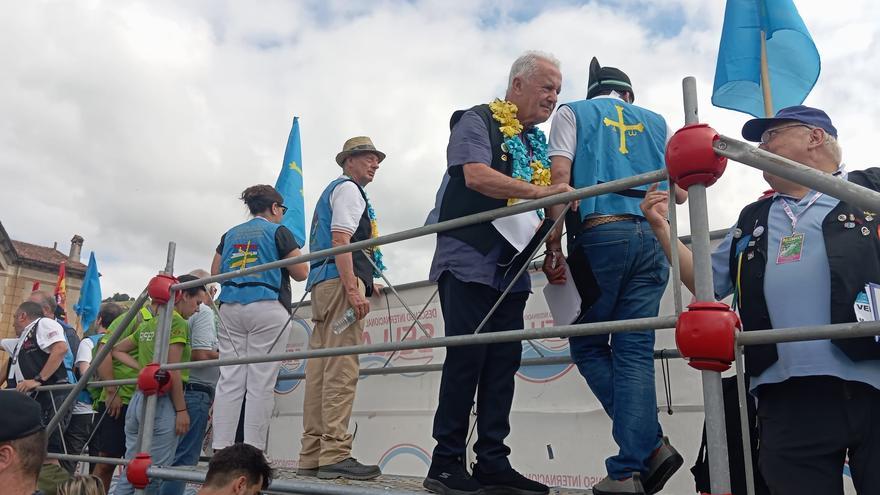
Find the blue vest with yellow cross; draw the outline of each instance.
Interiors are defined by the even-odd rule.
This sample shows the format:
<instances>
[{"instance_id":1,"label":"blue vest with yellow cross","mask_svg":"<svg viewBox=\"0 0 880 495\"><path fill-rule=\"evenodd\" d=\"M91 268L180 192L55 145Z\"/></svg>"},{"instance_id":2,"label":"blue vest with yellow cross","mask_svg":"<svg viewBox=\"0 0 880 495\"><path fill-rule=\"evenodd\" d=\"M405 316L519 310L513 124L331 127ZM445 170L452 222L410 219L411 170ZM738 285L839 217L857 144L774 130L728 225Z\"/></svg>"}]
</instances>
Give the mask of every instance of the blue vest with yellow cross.
<instances>
[{"instance_id":1,"label":"blue vest with yellow cross","mask_svg":"<svg viewBox=\"0 0 880 495\"><path fill-rule=\"evenodd\" d=\"M256 217L229 230L225 235L221 260L221 273L227 273L279 260L278 251L275 240L275 234L280 225L268 221L262 218ZM274 269L233 278L222 283L222 289L219 299L221 303L235 303L246 304L263 300L278 300L281 284L282 270Z\"/></svg>"},{"instance_id":2,"label":"blue vest with yellow cross","mask_svg":"<svg viewBox=\"0 0 880 495\"><path fill-rule=\"evenodd\" d=\"M572 166L571 185L577 189L653 171L663 168L667 128L665 120L658 114L615 98L597 98L564 104L575 114L577 133L577 148ZM639 204L648 185L639 188L580 200L580 220L594 214L629 214L641 216ZM666 189L665 183L659 188Z\"/></svg>"}]
</instances>

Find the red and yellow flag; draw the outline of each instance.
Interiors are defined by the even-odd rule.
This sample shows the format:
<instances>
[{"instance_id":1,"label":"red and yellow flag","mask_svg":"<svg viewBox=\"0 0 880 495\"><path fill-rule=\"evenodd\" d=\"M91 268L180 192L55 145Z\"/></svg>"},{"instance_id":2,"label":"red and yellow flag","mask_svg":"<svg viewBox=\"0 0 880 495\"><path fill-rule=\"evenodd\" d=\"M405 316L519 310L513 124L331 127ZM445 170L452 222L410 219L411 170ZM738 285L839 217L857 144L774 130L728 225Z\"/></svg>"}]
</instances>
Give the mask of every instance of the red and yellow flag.
<instances>
[{"instance_id":1,"label":"red and yellow flag","mask_svg":"<svg viewBox=\"0 0 880 495\"><path fill-rule=\"evenodd\" d=\"M66 316L66 263L61 261L59 268L58 276L54 293L57 305L64 310L63 312Z\"/></svg>"}]
</instances>

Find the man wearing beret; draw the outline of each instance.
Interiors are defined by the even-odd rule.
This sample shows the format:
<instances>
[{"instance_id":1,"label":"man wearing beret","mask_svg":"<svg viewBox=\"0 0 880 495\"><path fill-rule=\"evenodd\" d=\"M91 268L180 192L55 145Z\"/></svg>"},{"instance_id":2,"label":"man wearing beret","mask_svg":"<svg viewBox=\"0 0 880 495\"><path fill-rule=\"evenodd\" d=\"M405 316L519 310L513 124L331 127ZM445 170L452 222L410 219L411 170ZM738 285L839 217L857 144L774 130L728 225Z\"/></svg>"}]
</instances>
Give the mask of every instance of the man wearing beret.
<instances>
[{"instance_id":1,"label":"man wearing beret","mask_svg":"<svg viewBox=\"0 0 880 495\"><path fill-rule=\"evenodd\" d=\"M569 338L572 359L612 421L612 435L620 451L605 461L608 476L592 487L596 495L657 493L682 463L683 459L663 435L657 417L653 354L655 338L653 329ZM585 301L577 323L589 323L655 317L668 279L668 265L650 228L638 207L646 186L581 200L577 214L568 219L569 264L578 287L593 287L583 292L595 295L595 301ZM554 118L550 138L551 171L553 183L570 183L576 188L587 187L661 169L665 166L664 151L670 132L664 118L655 112L633 104L634 92L628 76L616 67L602 67L594 57L590 64L587 99L562 105ZM561 252L560 229L548 239L544 270L550 284L565 283L565 261ZM686 201L686 191L676 190L678 203ZM550 216L558 215L561 209L553 206Z\"/></svg>"},{"instance_id":2,"label":"man wearing beret","mask_svg":"<svg viewBox=\"0 0 880 495\"><path fill-rule=\"evenodd\" d=\"M880 239L878 235L878 212L865 211L840 200L765 172L764 178L775 191L742 209L737 223L711 257L716 298L720 299L732 294L745 331L857 322L854 304L866 298L865 283L880 283ZM847 462L858 494L880 494L880 429L877 420L880 409L880 344L875 337L803 341L745 347L745 366L752 394L757 395L760 436L759 469L772 493L782 495L811 493L843 494L843 473ZM752 119L742 127L743 138L760 143L759 148L804 164L810 168L880 192L880 168L846 171L842 164L836 129L825 111L805 106L782 108L774 118ZM668 255L670 251L665 191L650 191L641 207ZM691 252L679 242L682 280L693 292L693 262Z\"/></svg>"},{"instance_id":3,"label":"man wearing beret","mask_svg":"<svg viewBox=\"0 0 880 495\"><path fill-rule=\"evenodd\" d=\"M27 495L40 493L37 489L37 479L46 454L46 435L41 420L41 406L34 400L22 393L10 390L2 390L0 394L0 411L3 411L3 419L0 423L0 485L2 493Z\"/></svg>"}]
</instances>

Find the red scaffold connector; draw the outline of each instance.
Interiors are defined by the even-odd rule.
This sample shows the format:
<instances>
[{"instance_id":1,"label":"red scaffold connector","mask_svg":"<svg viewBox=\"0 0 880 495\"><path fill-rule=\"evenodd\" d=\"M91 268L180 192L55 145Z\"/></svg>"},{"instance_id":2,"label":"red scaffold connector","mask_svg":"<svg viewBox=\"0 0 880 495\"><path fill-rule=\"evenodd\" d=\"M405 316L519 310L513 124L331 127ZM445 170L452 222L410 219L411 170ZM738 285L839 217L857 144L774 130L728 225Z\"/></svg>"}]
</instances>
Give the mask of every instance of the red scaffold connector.
<instances>
[{"instance_id":1,"label":"red scaffold connector","mask_svg":"<svg viewBox=\"0 0 880 495\"><path fill-rule=\"evenodd\" d=\"M728 305L720 302L696 302L688 305L688 310L680 315L676 325L675 334L676 344L682 356L688 361L690 366L696 369L701 370L722 372L728 370L734 359L734 344L736 332L741 329L741 323L736 313L732 311Z\"/></svg>"},{"instance_id":2,"label":"red scaffold connector","mask_svg":"<svg viewBox=\"0 0 880 495\"><path fill-rule=\"evenodd\" d=\"M686 189L690 186L696 184L701 184L707 187L715 183L725 170L728 158L717 155L714 150L713 144L719 137L717 132L706 124L692 124L679 129L670 139L666 148L665 159L670 179L679 186Z\"/></svg>"},{"instance_id":3,"label":"red scaffold connector","mask_svg":"<svg viewBox=\"0 0 880 495\"><path fill-rule=\"evenodd\" d=\"M170 287L178 283L178 279L170 275L160 273L152 278L149 282L147 290L149 295L153 302L161 305L167 303L170 299Z\"/></svg>"},{"instance_id":4,"label":"red scaffold connector","mask_svg":"<svg viewBox=\"0 0 880 495\"><path fill-rule=\"evenodd\" d=\"M136 454L135 458L130 461L126 470L126 475L129 482L137 489L145 489L149 483L149 479L147 473L148 468L152 465L152 460L150 454L142 452Z\"/></svg>"},{"instance_id":5,"label":"red scaffold connector","mask_svg":"<svg viewBox=\"0 0 880 495\"><path fill-rule=\"evenodd\" d=\"M154 362L147 365L142 368L138 375L137 386L140 391L146 396L157 394L162 395L170 388L170 373L165 370L161 370L159 364Z\"/></svg>"}]
</instances>

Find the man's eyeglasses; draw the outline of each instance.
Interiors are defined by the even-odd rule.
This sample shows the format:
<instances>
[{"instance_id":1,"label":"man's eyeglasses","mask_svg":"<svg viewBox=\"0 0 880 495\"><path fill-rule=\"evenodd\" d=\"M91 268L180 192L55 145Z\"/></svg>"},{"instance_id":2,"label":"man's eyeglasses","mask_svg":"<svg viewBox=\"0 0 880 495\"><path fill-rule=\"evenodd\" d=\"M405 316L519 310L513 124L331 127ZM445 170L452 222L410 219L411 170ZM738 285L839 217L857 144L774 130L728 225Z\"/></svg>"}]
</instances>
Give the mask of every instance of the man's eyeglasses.
<instances>
[{"instance_id":1,"label":"man's eyeglasses","mask_svg":"<svg viewBox=\"0 0 880 495\"><path fill-rule=\"evenodd\" d=\"M805 124L798 123L782 126L764 131L761 136L760 144L767 145L772 139L776 134L783 130L792 128L797 127L805 127L809 129L814 129L810 126Z\"/></svg>"},{"instance_id":2,"label":"man's eyeglasses","mask_svg":"<svg viewBox=\"0 0 880 495\"><path fill-rule=\"evenodd\" d=\"M286 214L289 208L282 204L278 204L278 206L282 211L282 216Z\"/></svg>"}]
</instances>

